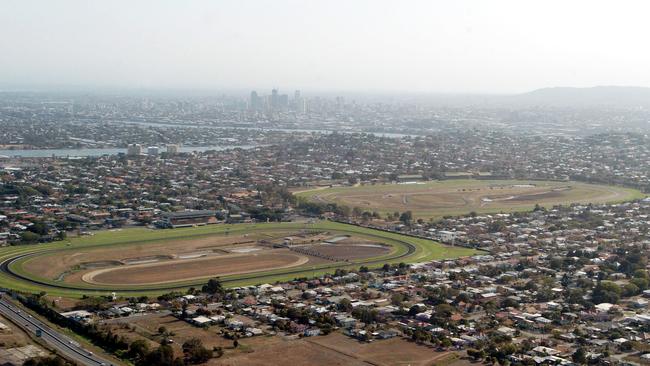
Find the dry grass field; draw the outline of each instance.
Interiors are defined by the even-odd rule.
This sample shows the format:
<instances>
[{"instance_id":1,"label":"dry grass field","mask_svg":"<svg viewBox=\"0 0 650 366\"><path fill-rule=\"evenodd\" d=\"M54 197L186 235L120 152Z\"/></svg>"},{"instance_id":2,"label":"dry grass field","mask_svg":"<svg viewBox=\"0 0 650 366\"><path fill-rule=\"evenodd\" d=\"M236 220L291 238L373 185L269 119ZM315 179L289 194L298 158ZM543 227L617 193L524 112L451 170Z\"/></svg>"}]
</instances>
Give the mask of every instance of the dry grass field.
<instances>
[{"instance_id":1,"label":"dry grass field","mask_svg":"<svg viewBox=\"0 0 650 366\"><path fill-rule=\"evenodd\" d=\"M437 352L432 348L399 338L395 338L367 343L359 342L344 335L339 333L333 333L324 337L315 337L308 340L311 343L319 345L327 350L333 351L352 356L357 360L374 365L399 365L424 366L435 365L439 360L444 359L449 356L449 352Z\"/></svg>"},{"instance_id":2,"label":"dry grass field","mask_svg":"<svg viewBox=\"0 0 650 366\"><path fill-rule=\"evenodd\" d=\"M519 211L531 209L537 204L547 207L560 204L579 203L599 203L623 201L643 197L638 191L619 187L596 185L574 182L536 181L526 181L468 180L457 180L421 182L413 182L406 184L387 184L350 187L338 187L299 192L298 196L317 202L331 202L383 213L403 212L410 210L417 217L441 217L447 215L465 214L474 211L478 213Z\"/></svg>"},{"instance_id":3,"label":"dry grass field","mask_svg":"<svg viewBox=\"0 0 650 366\"><path fill-rule=\"evenodd\" d=\"M254 347L251 352L235 354L231 353L221 359L213 360L208 364L215 365L232 366L285 365L289 364L322 366L337 365L365 365L386 366L399 365L426 366L435 365L449 356L449 352L437 352L429 347L418 345L402 339L397 338L369 343L361 343L339 333L333 333L327 336L322 336L298 340L286 341L276 337L277 341Z\"/></svg>"},{"instance_id":4,"label":"dry grass field","mask_svg":"<svg viewBox=\"0 0 650 366\"><path fill-rule=\"evenodd\" d=\"M14 324L4 317L0 316L0 323L7 327L6 329L0 330L0 348L5 348L20 347L33 343L27 334L20 328L14 325Z\"/></svg>"}]
</instances>

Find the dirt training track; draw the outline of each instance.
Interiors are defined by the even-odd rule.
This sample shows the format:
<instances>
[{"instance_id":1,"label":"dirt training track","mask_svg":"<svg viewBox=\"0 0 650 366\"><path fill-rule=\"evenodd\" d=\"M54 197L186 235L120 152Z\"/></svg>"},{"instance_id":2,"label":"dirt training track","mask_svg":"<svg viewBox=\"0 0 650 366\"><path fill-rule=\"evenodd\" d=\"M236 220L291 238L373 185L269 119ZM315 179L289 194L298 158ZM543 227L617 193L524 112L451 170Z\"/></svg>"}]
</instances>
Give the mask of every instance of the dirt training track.
<instances>
[{"instance_id":1,"label":"dirt training track","mask_svg":"<svg viewBox=\"0 0 650 366\"><path fill-rule=\"evenodd\" d=\"M195 280L205 278L205 274L209 273L214 276L221 276L251 273L266 270L270 268L277 269L296 267L307 263L309 258L291 253L274 253L272 254L232 255L224 257L210 257L158 263L151 263L95 270L84 275L83 280L88 283L110 285L145 285L177 282L180 277L186 280Z\"/></svg>"}]
</instances>

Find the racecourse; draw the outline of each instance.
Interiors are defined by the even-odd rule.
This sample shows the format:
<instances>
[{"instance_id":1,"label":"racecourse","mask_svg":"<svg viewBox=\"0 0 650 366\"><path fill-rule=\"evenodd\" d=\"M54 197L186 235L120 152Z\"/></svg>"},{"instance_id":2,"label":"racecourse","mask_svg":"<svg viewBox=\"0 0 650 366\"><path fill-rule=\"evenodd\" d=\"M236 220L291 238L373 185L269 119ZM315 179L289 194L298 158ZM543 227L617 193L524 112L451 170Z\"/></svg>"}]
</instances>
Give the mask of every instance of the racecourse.
<instances>
[{"instance_id":1,"label":"racecourse","mask_svg":"<svg viewBox=\"0 0 650 366\"><path fill-rule=\"evenodd\" d=\"M75 237L65 241L46 244L8 247L0 249L0 287L29 292L46 292L53 296L80 297L85 294L104 295L114 292L123 295L154 295L174 290L181 290L191 287L199 287L212 277L219 276L225 285L230 287L290 280L295 278L316 276L332 272L338 268L358 269L362 264L371 268L381 266L385 263L414 263L437 259L448 259L477 254L476 250L446 246L433 241L399 234L328 221L319 221L312 223L283 223L212 225L193 228L159 230L140 228L97 232L90 236ZM325 232L332 235L346 235L360 243L338 251L336 245L316 245L314 250L325 248L336 255L327 260L282 248L248 252L251 245L238 238L257 240L263 237L277 237L298 232L316 233ZM137 251L140 259L130 264L105 268L81 268L73 259L83 255L101 258L113 252L128 253ZM195 243L204 243L209 240L216 242L215 257L182 254L179 258L158 260L156 256L145 256L150 252L161 253L170 246L177 252L185 242L193 250L201 249ZM70 274L71 281L54 275L67 266L76 269ZM240 250L236 253L220 254L221 248ZM342 259L348 252L350 258ZM59 266L57 260L65 264ZM59 268L52 272L50 268Z\"/></svg>"},{"instance_id":2,"label":"racecourse","mask_svg":"<svg viewBox=\"0 0 650 366\"><path fill-rule=\"evenodd\" d=\"M576 203L588 204L609 203L628 201L645 197L642 193L636 190L615 186L598 185L576 182L512 180L480 180L459 179L440 181L410 182L395 184L372 184L343 187L320 188L296 193L298 197L315 202L341 204L351 208L357 207L365 211L376 211L382 214L410 211L418 218L439 218L449 215L463 215L471 212L488 213L509 212L531 210L537 204L546 207Z\"/></svg>"}]
</instances>

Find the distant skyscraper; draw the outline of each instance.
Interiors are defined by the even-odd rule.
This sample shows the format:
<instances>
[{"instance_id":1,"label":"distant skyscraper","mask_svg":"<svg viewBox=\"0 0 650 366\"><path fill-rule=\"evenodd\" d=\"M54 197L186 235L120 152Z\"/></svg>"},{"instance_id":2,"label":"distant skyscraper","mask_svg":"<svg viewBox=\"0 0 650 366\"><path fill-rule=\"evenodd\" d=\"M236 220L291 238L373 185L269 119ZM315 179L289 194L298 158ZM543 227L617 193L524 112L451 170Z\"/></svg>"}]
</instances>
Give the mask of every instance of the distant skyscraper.
<instances>
[{"instance_id":1,"label":"distant skyscraper","mask_svg":"<svg viewBox=\"0 0 650 366\"><path fill-rule=\"evenodd\" d=\"M156 146L151 146L147 148L147 154L153 156L157 156L159 153L159 148Z\"/></svg>"},{"instance_id":2,"label":"distant skyscraper","mask_svg":"<svg viewBox=\"0 0 650 366\"><path fill-rule=\"evenodd\" d=\"M279 95L278 102L278 107L281 109L287 109L289 105L289 99L287 94L281 94L283 95Z\"/></svg>"},{"instance_id":3,"label":"distant skyscraper","mask_svg":"<svg viewBox=\"0 0 650 366\"><path fill-rule=\"evenodd\" d=\"M271 100L271 109L275 110L278 109L279 105L279 100L278 89L272 89Z\"/></svg>"},{"instance_id":4,"label":"distant skyscraper","mask_svg":"<svg viewBox=\"0 0 650 366\"><path fill-rule=\"evenodd\" d=\"M138 156L142 154L142 146L139 144L129 144L127 150L127 155L130 156Z\"/></svg>"},{"instance_id":5,"label":"distant skyscraper","mask_svg":"<svg viewBox=\"0 0 650 366\"><path fill-rule=\"evenodd\" d=\"M169 144L167 145L166 146L166 151L168 155L174 155L178 154L179 150L179 145L175 144Z\"/></svg>"},{"instance_id":6,"label":"distant skyscraper","mask_svg":"<svg viewBox=\"0 0 650 366\"><path fill-rule=\"evenodd\" d=\"M297 109L298 112L302 114L303 114L307 113L308 109L308 106L307 101L305 98L301 98L298 102Z\"/></svg>"},{"instance_id":7,"label":"distant skyscraper","mask_svg":"<svg viewBox=\"0 0 650 366\"><path fill-rule=\"evenodd\" d=\"M336 102L338 110L339 109L343 108L343 107L345 103L344 97L336 97Z\"/></svg>"},{"instance_id":8,"label":"distant skyscraper","mask_svg":"<svg viewBox=\"0 0 650 366\"><path fill-rule=\"evenodd\" d=\"M295 89L293 103L292 101L293 110L300 113L304 113L304 101L302 97L301 98L301 94L300 90L296 90Z\"/></svg>"},{"instance_id":9,"label":"distant skyscraper","mask_svg":"<svg viewBox=\"0 0 650 366\"><path fill-rule=\"evenodd\" d=\"M260 110L261 108L261 99L258 95L256 91L252 91L250 97L250 109L253 110Z\"/></svg>"}]
</instances>

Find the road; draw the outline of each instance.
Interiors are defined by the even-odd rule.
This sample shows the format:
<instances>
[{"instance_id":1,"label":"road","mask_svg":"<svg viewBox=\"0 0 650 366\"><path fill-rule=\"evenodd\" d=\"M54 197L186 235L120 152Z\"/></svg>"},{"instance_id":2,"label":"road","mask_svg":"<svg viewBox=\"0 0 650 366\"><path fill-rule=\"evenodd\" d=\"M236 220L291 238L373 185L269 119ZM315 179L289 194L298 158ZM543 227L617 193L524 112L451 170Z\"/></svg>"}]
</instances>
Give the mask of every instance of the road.
<instances>
[{"instance_id":1,"label":"road","mask_svg":"<svg viewBox=\"0 0 650 366\"><path fill-rule=\"evenodd\" d=\"M90 351L85 349L78 343L58 332L37 319L28 314L4 298L0 298L0 313L28 333L35 335L39 328L41 332L41 339L52 348L57 350L59 354L81 365L95 366L102 365L113 365L113 363L94 354Z\"/></svg>"}]
</instances>

